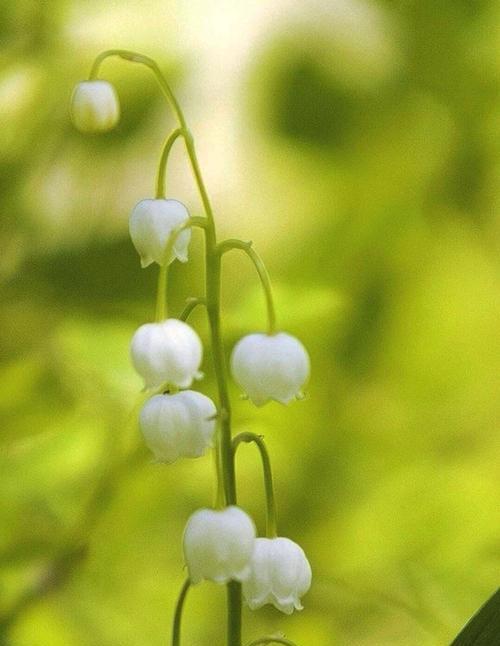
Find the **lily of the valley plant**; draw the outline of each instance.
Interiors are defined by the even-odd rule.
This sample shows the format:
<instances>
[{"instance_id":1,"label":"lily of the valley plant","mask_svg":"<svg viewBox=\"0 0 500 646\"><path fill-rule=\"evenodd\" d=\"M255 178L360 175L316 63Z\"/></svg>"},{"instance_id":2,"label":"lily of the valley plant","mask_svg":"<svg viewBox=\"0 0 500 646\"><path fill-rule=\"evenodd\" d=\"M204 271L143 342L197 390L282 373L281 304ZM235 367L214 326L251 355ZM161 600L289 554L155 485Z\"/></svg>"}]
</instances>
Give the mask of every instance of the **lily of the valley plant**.
<instances>
[{"instance_id":1,"label":"lily of the valley plant","mask_svg":"<svg viewBox=\"0 0 500 646\"><path fill-rule=\"evenodd\" d=\"M236 344L229 363L233 377L256 407L273 400L286 404L300 395L309 375L309 356L300 341L277 328L270 282L263 262L250 243L237 240L217 241L213 212L197 159L193 138L179 104L155 61L143 55L123 50L109 50L97 56L87 80L76 85L71 102L71 114L74 125L83 133L105 132L117 124L121 112L115 87L98 77L103 61L112 56L143 65L152 71L178 122L178 127L168 136L160 157L155 197L142 199L132 210L129 225L130 234L143 268L155 262L159 267L156 319L140 326L133 336L130 349L132 362L150 396L140 411L139 427L156 461L168 464L180 458L196 458L214 450L217 480L215 508L195 510L186 523L183 545L188 577L183 586L175 609L171 644L180 646L181 620L185 599L190 587L206 580L227 586L227 646L242 646L241 612L242 599L253 611L269 603L287 615L302 608L301 599L311 585L311 568L302 548L288 538L278 537L272 476L269 456L262 437L248 432L233 437L231 427L231 405L228 394L227 365L221 334L220 292L222 258L230 250L241 250L254 263L264 291L268 317L267 329L249 334ZM186 263L192 227L202 228L205 240L205 295L189 298L179 318L167 317L166 293L168 266L177 259ZM257 537L254 522L236 503L235 454L240 443L255 443L262 458L267 508L266 537ZM164 184L169 154L177 138L183 140L205 213L205 217L190 217L188 210L178 199L166 198ZM200 380L203 346L197 333L186 321L197 305L205 307L209 322L213 365L218 391L217 403L193 388L195 381ZM250 645L277 643L293 645L291 641L279 636L267 636L252 641Z\"/></svg>"}]
</instances>

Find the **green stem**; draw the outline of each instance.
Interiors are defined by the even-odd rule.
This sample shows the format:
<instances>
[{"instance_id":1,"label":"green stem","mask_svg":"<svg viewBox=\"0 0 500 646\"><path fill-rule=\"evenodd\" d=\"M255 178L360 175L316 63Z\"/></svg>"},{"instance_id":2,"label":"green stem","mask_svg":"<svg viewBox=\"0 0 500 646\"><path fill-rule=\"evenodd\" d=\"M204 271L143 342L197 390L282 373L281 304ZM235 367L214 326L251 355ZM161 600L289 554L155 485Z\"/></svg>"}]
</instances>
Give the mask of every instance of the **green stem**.
<instances>
[{"instance_id":1,"label":"green stem","mask_svg":"<svg viewBox=\"0 0 500 646\"><path fill-rule=\"evenodd\" d=\"M216 477L215 500L214 504L214 508L220 510L224 508L225 504L225 497L224 492L223 481L221 475L220 445L218 438L217 437L213 451L214 453L214 462Z\"/></svg>"},{"instance_id":2,"label":"green stem","mask_svg":"<svg viewBox=\"0 0 500 646\"><path fill-rule=\"evenodd\" d=\"M192 297L187 299L186 304L182 312L179 317L179 319L186 322L190 315L197 306L202 305L206 307L206 299L202 297Z\"/></svg>"},{"instance_id":3,"label":"green stem","mask_svg":"<svg viewBox=\"0 0 500 646\"><path fill-rule=\"evenodd\" d=\"M172 636L172 640L171 642L172 646L180 646L181 626L182 613L185 600L189 589L191 584L189 578L184 583L181 589L176 606L175 611L173 625Z\"/></svg>"},{"instance_id":4,"label":"green stem","mask_svg":"<svg viewBox=\"0 0 500 646\"><path fill-rule=\"evenodd\" d=\"M297 645L293 642L284 638L276 637L267 637L261 638L251 642L246 646L258 646L270 644L274 643L283 645L288 646L295 646Z\"/></svg>"},{"instance_id":5,"label":"green stem","mask_svg":"<svg viewBox=\"0 0 500 646\"><path fill-rule=\"evenodd\" d=\"M169 265L166 261L160 266L159 270L157 287L156 310L155 321L160 322L164 320L168 317L167 306L167 293L168 275Z\"/></svg>"},{"instance_id":6,"label":"green stem","mask_svg":"<svg viewBox=\"0 0 500 646\"><path fill-rule=\"evenodd\" d=\"M205 232L206 283L206 304L211 333L213 361L219 396L219 410L221 415L220 432L220 453L226 505L236 505L236 491L234 461L231 440L231 407L227 384L227 369L221 331L220 312L220 288L221 258L217 248L216 232L213 212L197 158L194 142L183 113L171 89L156 62L150 58L129 50L113 49L101 53L96 59L91 69L90 79L97 78L101 63L110 56L117 56L128 61L145 65L153 72L162 91L176 116L183 136L194 177L206 215ZM227 585L228 608L227 640L228 646L241 646L241 611L242 605L241 584L233 581Z\"/></svg>"},{"instance_id":7,"label":"green stem","mask_svg":"<svg viewBox=\"0 0 500 646\"><path fill-rule=\"evenodd\" d=\"M215 229L212 218L206 230L206 289L207 309L212 340L212 350L214 370L219 393L220 433L218 440L220 449L220 461L226 501L226 505L235 505L237 501L234 462L231 440L231 407L227 384L227 369L221 332L220 317L220 278L221 268L220 257L217 251ZM227 583L227 646L241 646L241 618L242 604L241 583L234 581Z\"/></svg>"},{"instance_id":8,"label":"green stem","mask_svg":"<svg viewBox=\"0 0 500 646\"><path fill-rule=\"evenodd\" d=\"M172 231L169 237L164 251L163 262L160 266L158 278L156 305L156 314L155 321L160 322L167 318L167 290L169 263L168 260L171 254L178 236L183 231L194 226L198 226L202 228L206 228L206 218L192 217L183 224Z\"/></svg>"},{"instance_id":9,"label":"green stem","mask_svg":"<svg viewBox=\"0 0 500 646\"><path fill-rule=\"evenodd\" d=\"M218 252L221 256L227 252L236 249L244 251L252 261L258 273L264 292L266 301L268 320L268 334L273 335L276 331L276 316L273 297L269 275L263 261L259 255L252 247L252 242L246 242L236 239L229 239L218 244Z\"/></svg>"},{"instance_id":10,"label":"green stem","mask_svg":"<svg viewBox=\"0 0 500 646\"><path fill-rule=\"evenodd\" d=\"M183 135L183 131L181 128L177 128L170 134L165 143L159 163L157 175L156 190L156 199L160 199L165 198L165 179L167 162L173 145L178 138Z\"/></svg>"},{"instance_id":11,"label":"green stem","mask_svg":"<svg viewBox=\"0 0 500 646\"><path fill-rule=\"evenodd\" d=\"M267 511L266 520L266 536L269 538L277 538L277 532L276 509L272 472L270 459L268 451L262 436L248 432L244 432L236 436L233 440L233 450L234 454L241 443L255 443L259 450L261 457L264 475L264 479L266 496L266 507Z\"/></svg>"},{"instance_id":12,"label":"green stem","mask_svg":"<svg viewBox=\"0 0 500 646\"><path fill-rule=\"evenodd\" d=\"M90 80L96 79L101 65L104 60L110 57L117 56L128 61L144 65L152 71L156 78L162 91L179 121L181 128L186 128L186 122L181 109L171 89L157 64L153 59L133 51L118 49L112 49L105 51L98 55L93 64L89 76Z\"/></svg>"}]
</instances>

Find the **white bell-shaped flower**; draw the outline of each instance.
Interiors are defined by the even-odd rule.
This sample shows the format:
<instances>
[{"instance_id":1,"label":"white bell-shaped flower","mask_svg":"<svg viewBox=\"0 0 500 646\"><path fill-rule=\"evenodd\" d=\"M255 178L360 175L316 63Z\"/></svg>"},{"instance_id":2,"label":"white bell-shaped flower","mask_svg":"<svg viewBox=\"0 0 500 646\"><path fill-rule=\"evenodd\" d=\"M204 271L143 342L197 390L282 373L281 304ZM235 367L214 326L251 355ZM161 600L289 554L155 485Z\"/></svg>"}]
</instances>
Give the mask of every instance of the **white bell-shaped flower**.
<instances>
[{"instance_id":1,"label":"white bell-shaped flower","mask_svg":"<svg viewBox=\"0 0 500 646\"><path fill-rule=\"evenodd\" d=\"M242 510L236 506L230 506L222 510L202 509L195 512L189 519L185 529L183 543L185 559L188 569L191 582L195 584L203 579L207 579L223 585L231 580L244 581L250 574L250 562L254 548L256 532L252 519Z\"/></svg>"},{"instance_id":2,"label":"white bell-shaped flower","mask_svg":"<svg viewBox=\"0 0 500 646\"><path fill-rule=\"evenodd\" d=\"M185 229L177 234L170 254L168 259L165 258L166 246L173 231L189 220L189 214L187 208L179 201L172 199L156 198L158 199L144 199L135 206L132 212L129 223L129 229L132 241L141 258L141 264L143 268L155 262L162 266L166 261L169 265L176 257L182 262L187 262L188 247L191 237L191 229Z\"/></svg>"},{"instance_id":3,"label":"white bell-shaped flower","mask_svg":"<svg viewBox=\"0 0 500 646\"><path fill-rule=\"evenodd\" d=\"M120 107L118 97L113 85L104 80L91 80L78 83L74 88L71 100L71 115L73 123L78 130L84 133L97 133L109 131L118 123L120 116Z\"/></svg>"},{"instance_id":4,"label":"white bell-shaped flower","mask_svg":"<svg viewBox=\"0 0 500 646\"><path fill-rule=\"evenodd\" d=\"M201 363L203 350L201 340L195 331L185 322L175 319L168 319L162 322L145 324L138 328L134 334L131 343L131 358L135 369L144 379L146 388L152 388L167 384L181 388L188 388L192 383L193 379L200 377L199 368Z\"/></svg>"},{"instance_id":5,"label":"white bell-shaped flower","mask_svg":"<svg viewBox=\"0 0 500 646\"><path fill-rule=\"evenodd\" d=\"M259 608L266 604L272 604L279 610L290 615L294 609L302 610L301 598L310 588L312 575L310 565L301 547L294 542L287 538L260 538L256 539L251 562L251 576L243 582L243 594L246 602L252 610Z\"/></svg>"},{"instance_id":6,"label":"white bell-shaped flower","mask_svg":"<svg viewBox=\"0 0 500 646\"><path fill-rule=\"evenodd\" d=\"M216 406L210 398L198 392L189 390L171 394L155 395L145 403L140 413L139 424L147 445L154 454L157 461L165 463L171 463L179 457L195 458L203 455L212 444L215 427Z\"/></svg>"},{"instance_id":7,"label":"white bell-shaped flower","mask_svg":"<svg viewBox=\"0 0 500 646\"><path fill-rule=\"evenodd\" d=\"M231 368L233 376L255 405L261 406L271 399L286 404L295 397L300 395L300 390L309 376L310 364L308 353L300 341L288 334L281 332L272 335L257 333L245 336L238 342L233 350L231 358Z\"/></svg>"}]
</instances>

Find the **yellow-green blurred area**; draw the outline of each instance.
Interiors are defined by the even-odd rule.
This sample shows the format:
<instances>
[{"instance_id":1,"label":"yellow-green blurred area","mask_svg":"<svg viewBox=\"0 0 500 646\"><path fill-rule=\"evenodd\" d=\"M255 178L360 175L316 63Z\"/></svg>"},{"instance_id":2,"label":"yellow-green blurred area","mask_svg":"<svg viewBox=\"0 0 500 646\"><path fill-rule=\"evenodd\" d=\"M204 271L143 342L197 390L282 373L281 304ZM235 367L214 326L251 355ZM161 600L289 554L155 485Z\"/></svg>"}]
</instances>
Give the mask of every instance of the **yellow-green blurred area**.
<instances>
[{"instance_id":1,"label":"yellow-green blurred area","mask_svg":"<svg viewBox=\"0 0 500 646\"><path fill-rule=\"evenodd\" d=\"M128 236L128 216L136 201L154 194L156 168L162 143L175 124L149 70L116 59L105 62L101 74L116 85L124 112L118 129L106 135L85 137L71 128L68 105L73 85L86 77L96 53L111 47L133 48L157 59L184 105L216 214L220 236L250 238L267 263L273 280L280 327L299 337L311 352L312 374L305 401L254 409L231 380L235 431L252 431L266 436L275 472L280 533L303 545L313 567L314 581L303 611L288 618L272 608L244 613L245 640L280 631L301 646L435 646L449 644L466 620L498 585L500 558L499 471L500 278L500 4L494 0L256 0L3 1L0 5L1 302L0 321L0 643L13 646L157 646L168 643L173 606L185 576L180 538L187 518L196 508L212 505L214 473L210 457L156 466L142 442L136 423L142 385L129 364L128 347L132 331L153 317L157 268L142 269ZM245 333L265 329L265 308L257 278L247 259L235 252L224 261L223 324L227 351ZM225 592L214 584L204 582L190 592L185 610L183 642L187 646L224 645ZM248 445L238 455L239 501L264 532L264 498L258 453ZM188 264L172 267L169 298L171 315L178 315L186 298L203 291L203 243L195 233ZM176 144L168 169L168 195L186 203L193 215L203 215L181 144ZM216 397L205 314L198 309L191 320L206 344L201 391Z\"/></svg>"}]
</instances>

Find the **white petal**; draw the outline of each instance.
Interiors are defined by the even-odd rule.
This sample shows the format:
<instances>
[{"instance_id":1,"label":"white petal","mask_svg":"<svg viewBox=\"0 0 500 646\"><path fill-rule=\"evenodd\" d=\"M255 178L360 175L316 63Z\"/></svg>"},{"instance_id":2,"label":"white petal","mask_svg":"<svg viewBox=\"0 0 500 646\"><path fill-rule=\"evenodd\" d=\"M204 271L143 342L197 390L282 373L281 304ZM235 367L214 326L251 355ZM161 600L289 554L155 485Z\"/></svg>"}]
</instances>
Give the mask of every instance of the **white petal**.
<instances>
[{"instance_id":1,"label":"white petal","mask_svg":"<svg viewBox=\"0 0 500 646\"><path fill-rule=\"evenodd\" d=\"M261 406L272 399L285 404L289 402L297 395L309 376L310 364L307 352L302 344L295 338L285 333L279 333L274 335L256 334L249 335L240 340L234 348L231 359L231 369L235 379L245 391L254 404Z\"/></svg>"},{"instance_id":2,"label":"white petal","mask_svg":"<svg viewBox=\"0 0 500 646\"><path fill-rule=\"evenodd\" d=\"M215 418L216 408L213 402L203 394L192 391L183 391L175 394L156 395L147 401L141 410L139 418L140 427L146 442L158 462L171 463L179 457L195 458L203 455L212 444L215 427Z\"/></svg>"},{"instance_id":3,"label":"white petal","mask_svg":"<svg viewBox=\"0 0 500 646\"><path fill-rule=\"evenodd\" d=\"M197 334L189 325L176 319L168 319L160 323L151 323L143 325L135 332L131 344L131 358L136 371L143 377L147 388L158 387L166 383L182 388L189 387L198 372L202 358L202 344Z\"/></svg>"},{"instance_id":4,"label":"white petal","mask_svg":"<svg viewBox=\"0 0 500 646\"><path fill-rule=\"evenodd\" d=\"M154 261L161 265L165 263L165 253L168 242L173 231L189 220L189 214L185 206L178 200L157 198L158 199L145 199L139 202L133 209L129 222L129 230L132 241L141 258L141 266L146 266ZM191 231L187 229L177 234L171 253L167 260L169 264L177 257L183 262L187 261L188 247L191 237Z\"/></svg>"},{"instance_id":5,"label":"white petal","mask_svg":"<svg viewBox=\"0 0 500 646\"><path fill-rule=\"evenodd\" d=\"M104 132L113 128L119 120L120 114L119 101L115 89L109 82L102 80L93 80L78 83L74 89L71 101L71 114L72 120L76 128L82 132L87 133L93 133Z\"/></svg>"},{"instance_id":6,"label":"white petal","mask_svg":"<svg viewBox=\"0 0 500 646\"><path fill-rule=\"evenodd\" d=\"M249 565L253 550L255 539L255 527L249 516L237 507L231 506L223 510L202 509L194 513L188 521L184 535L184 553L191 581L196 583L203 579L207 579L220 583L226 583L231 580L243 581L251 574Z\"/></svg>"},{"instance_id":7,"label":"white petal","mask_svg":"<svg viewBox=\"0 0 500 646\"><path fill-rule=\"evenodd\" d=\"M302 606L300 598L309 589L311 582L311 570L303 550L294 542L286 538L257 538L251 563L251 574L248 580L243 583L243 594L248 605L253 609L260 607L266 604L272 604L279 610L290 615L294 609L301 610Z\"/></svg>"}]
</instances>

